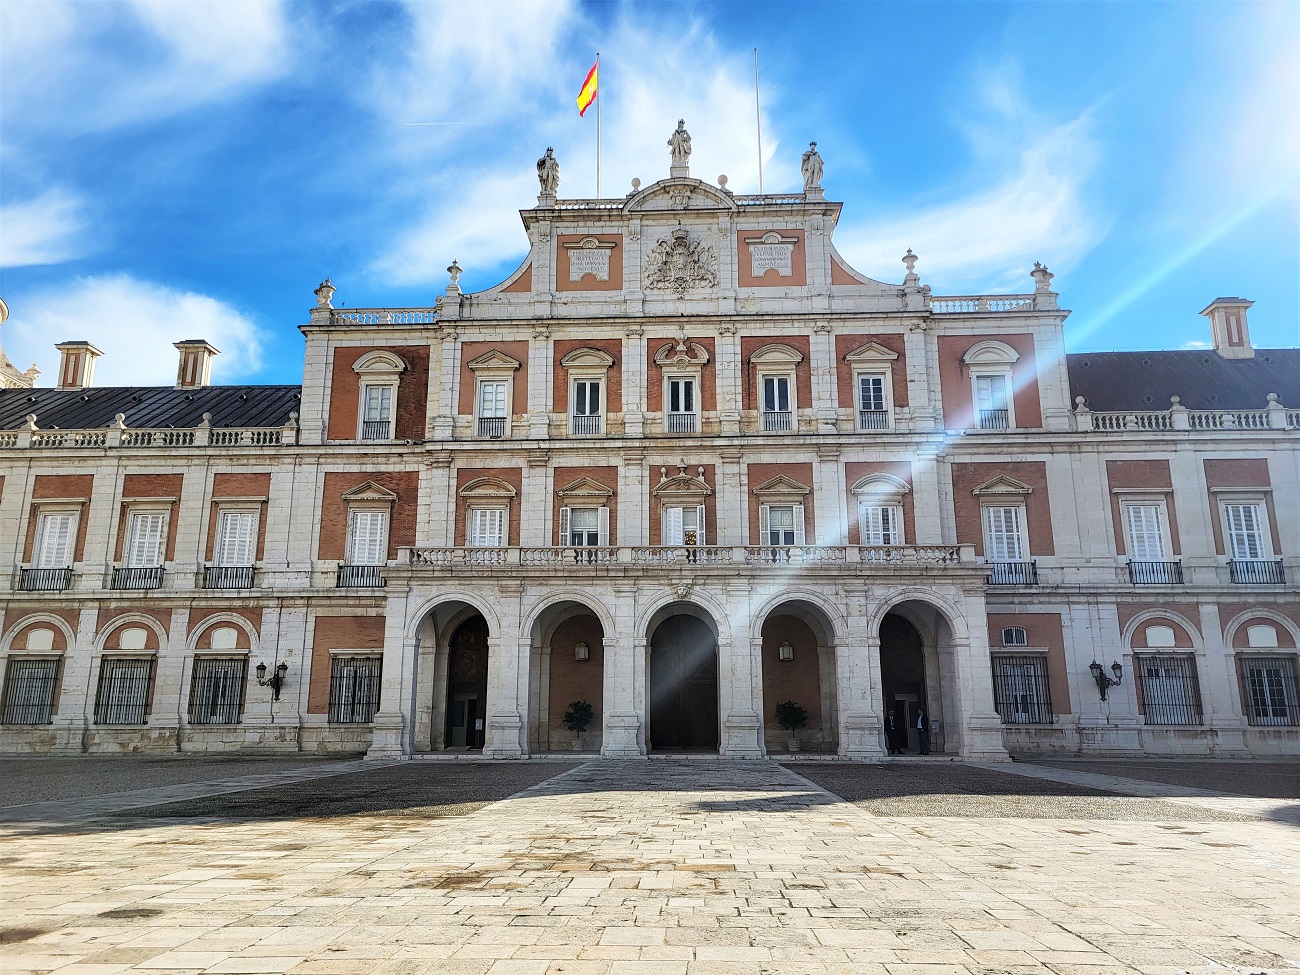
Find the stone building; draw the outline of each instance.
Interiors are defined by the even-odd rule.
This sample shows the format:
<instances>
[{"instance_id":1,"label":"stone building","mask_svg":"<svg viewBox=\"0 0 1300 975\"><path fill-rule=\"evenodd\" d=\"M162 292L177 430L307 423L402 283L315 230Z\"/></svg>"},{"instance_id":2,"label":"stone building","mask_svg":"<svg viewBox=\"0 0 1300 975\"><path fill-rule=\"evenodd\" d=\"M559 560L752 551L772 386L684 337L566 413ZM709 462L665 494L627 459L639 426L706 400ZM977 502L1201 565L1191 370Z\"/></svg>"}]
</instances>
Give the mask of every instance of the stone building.
<instances>
[{"instance_id":1,"label":"stone building","mask_svg":"<svg viewBox=\"0 0 1300 975\"><path fill-rule=\"evenodd\" d=\"M883 717L891 708L914 730L923 709L934 752L986 760L1014 754L1300 754L1296 648L1300 630L1300 350L1253 349L1243 299L1219 298L1206 307L1214 348L1204 351L1067 354L1052 273L1036 264L1023 295L933 296L909 250L901 283L879 282L850 267L832 243L841 205L825 200L814 147L801 193L745 197L690 176L688 147L664 179L614 200L558 199L550 185L521 216L530 249L520 268L493 289L463 294L456 263L435 308L336 309L326 280L309 315L302 386L210 386L211 344L182 340L174 388L99 388L90 379L98 348L62 342L57 388L0 390L0 561L13 566L2 597L0 747L14 751L233 750L361 751L384 757L476 752L500 759L579 749L616 757L695 752L746 758L801 749L861 759L884 755ZM785 700L802 707L807 723L792 736L774 717ZM575 701L591 704L594 721L576 735L563 716Z\"/></svg>"}]
</instances>

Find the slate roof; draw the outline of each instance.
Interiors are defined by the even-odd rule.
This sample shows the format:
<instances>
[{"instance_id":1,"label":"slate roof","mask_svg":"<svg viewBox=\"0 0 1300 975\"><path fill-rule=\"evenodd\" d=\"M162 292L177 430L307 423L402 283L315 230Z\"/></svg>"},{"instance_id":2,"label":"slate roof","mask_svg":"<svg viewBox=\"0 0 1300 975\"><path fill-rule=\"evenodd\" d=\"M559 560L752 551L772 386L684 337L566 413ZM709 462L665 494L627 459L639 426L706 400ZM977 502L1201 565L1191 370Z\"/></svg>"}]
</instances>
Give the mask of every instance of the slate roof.
<instances>
[{"instance_id":1,"label":"slate roof","mask_svg":"<svg viewBox=\"0 0 1300 975\"><path fill-rule=\"evenodd\" d=\"M193 428L201 422L204 413L210 413L213 428L242 427L277 427L286 423L291 412L300 411L301 385L265 386L246 385L178 389L170 387L96 387L73 390L42 388L0 390L0 430L14 430L24 425L27 415L35 413L39 429L102 429L112 424L117 413L125 414L127 428Z\"/></svg>"},{"instance_id":2,"label":"slate roof","mask_svg":"<svg viewBox=\"0 0 1300 975\"><path fill-rule=\"evenodd\" d=\"M1072 402L1077 395L1085 397L1087 407L1094 411L1144 411L1168 409L1172 395L1179 395L1183 407L1195 410L1238 409L1265 409L1269 392L1277 393L1280 404L1293 409L1300 408L1300 349L1256 349L1254 358L1229 360L1210 350L1078 353L1066 355Z\"/></svg>"}]
</instances>

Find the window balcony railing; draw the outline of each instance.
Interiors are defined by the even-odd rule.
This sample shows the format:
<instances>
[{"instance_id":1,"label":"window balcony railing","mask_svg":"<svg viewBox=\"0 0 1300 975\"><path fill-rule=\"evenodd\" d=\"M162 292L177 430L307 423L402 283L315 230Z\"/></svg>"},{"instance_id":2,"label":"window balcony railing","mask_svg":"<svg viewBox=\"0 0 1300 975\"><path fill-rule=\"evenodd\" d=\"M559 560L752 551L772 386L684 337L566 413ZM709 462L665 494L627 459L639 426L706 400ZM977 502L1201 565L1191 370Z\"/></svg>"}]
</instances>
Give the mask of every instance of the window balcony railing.
<instances>
[{"instance_id":1,"label":"window balcony railing","mask_svg":"<svg viewBox=\"0 0 1300 975\"><path fill-rule=\"evenodd\" d=\"M793 413L789 411L763 411L763 431L770 432L788 431L793 429Z\"/></svg>"},{"instance_id":2,"label":"window balcony railing","mask_svg":"<svg viewBox=\"0 0 1300 975\"><path fill-rule=\"evenodd\" d=\"M1278 585L1286 583L1282 560L1246 560L1232 559L1229 563L1231 583L1246 585L1256 584L1267 585Z\"/></svg>"},{"instance_id":3,"label":"window balcony railing","mask_svg":"<svg viewBox=\"0 0 1300 975\"><path fill-rule=\"evenodd\" d=\"M148 590L157 589L162 586L164 571L162 566L150 567L113 567L110 588L114 590Z\"/></svg>"},{"instance_id":4,"label":"window balcony railing","mask_svg":"<svg viewBox=\"0 0 1300 975\"><path fill-rule=\"evenodd\" d=\"M253 588L257 569L253 566L225 566L211 565L204 567L202 588L207 589L248 589Z\"/></svg>"},{"instance_id":5,"label":"window balcony railing","mask_svg":"<svg viewBox=\"0 0 1300 975\"><path fill-rule=\"evenodd\" d=\"M56 592L70 589L72 572L70 567L62 568L21 568L19 576L17 589L26 592Z\"/></svg>"},{"instance_id":6,"label":"window balcony railing","mask_svg":"<svg viewBox=\"0 0 1300 975\"><path fill-rule=\"evenodd\" d=\"M1036 561L1015 561L1013 562L991 562L987 563L989 567L988 584L993 585L1038 585L1038 577Z\"/></svg>"},{"instance_id":7,"label":"window balcony railing","mask_svg":"<svg viewBox=\"0 0 1300 975\"><path fill-rule=\"evenodd\" d=\"M574 435L598 435L602 433L602 417L598 414L593 415L572 415L571 420L571 430Z\"/></svg>"},{"instance_id":8,"label":"window balcony railing","mask_svg":"<svg viewBox=\"0 0 1300 975\"><path fill-rule=\"evenodd\" d=\"M664 419L664 425L666 433L698 433L698 415L694 413L666 413Z\"/></svg>"},{"instance_id":9,"label":"window balcony railing","mask_svg":"<svg viewBox=\"0 0 1300 975\"><path fill-rule=\"evenodd\" d=\"M391 424L389 420L379 420L371 421L362 422L361 439L365 441L391 440Z\"/></svg>"},{"instance_id":10,"label":"window balcony railing","mask_svg":"<svg viewBox=\"0 0 1300 975\"><path fill-rule=\"evenodd\" d=\"M1004 430L1009 429L1009 411L1005 409L979 409L977 417L978 428L985 430Z\"/></svg>"},{"instance_id":11,"label":"window balcony railing","mask_svg":"<svg viewBox=\"0 0 1300 975\"><path fill-rule=\"evenodd\" d=\"M1184 583L1181 561L1129 561L1128 566L1130 582L1135 585L1180 585Z\"/></svg>"},{"instance_id":12,"label":"window balcony railing","mask_svg":"<svg viewBox=\"0 0 1300 975\"><path fill-rule=\"evenodd\" d=\"M858 410L859 430L885 430L889 428L889 415L887 411L881 410Z\"/></svg>"},{"instance_id":13,"label":"window balcony railing","mask_svg":"<svg viewBox=\"0 0 1300 975\"><path fill-rule=\"evenodd\" d=\"M344 564L338 566L336 574L336 588L382 588L387 585L382 575L383 566L375 565L348 565Z\"/></svg>"},{"instance_id":14,"label":"window balcony railing","mask_svg":"<svg viewBox=\"0 0 1300 975\"><path fill-rule=\"evenodd\" d=\"M499 439L505 437L506 427L506 417L479 417L477 423L478 436L493 439Z\"/></svg>"}]
</instances>

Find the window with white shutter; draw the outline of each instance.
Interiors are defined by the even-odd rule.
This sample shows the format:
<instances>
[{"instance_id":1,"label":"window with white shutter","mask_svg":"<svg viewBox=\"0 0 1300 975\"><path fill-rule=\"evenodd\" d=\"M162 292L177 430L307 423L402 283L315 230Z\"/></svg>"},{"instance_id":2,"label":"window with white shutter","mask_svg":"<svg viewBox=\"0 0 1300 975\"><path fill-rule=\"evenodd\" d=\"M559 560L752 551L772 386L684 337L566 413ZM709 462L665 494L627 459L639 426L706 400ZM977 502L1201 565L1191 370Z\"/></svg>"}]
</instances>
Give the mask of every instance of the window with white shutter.
<instances>
[{"instance_id":1,"label":"window with white shutter","mask_svg":"<svg viewBox=\"0 0 1300 975\"><path fill-rule=\"evenodd\" d=\"M498 508L475 508L470 510L469 517L470 523L469 527L470 545L474 547L497 547L506 545L506 510Z\"/></svg>"},{"instance_id":2,"label":"window with white shutter","mask_svg":"<svg viewBox=\"0 0 1300 975\"><path fill-rule=\"evenodd\" d=\"M386 561L386 553L388 512L377 510L353 510L350 515L349 538L349 564L354 565L384 565Z\"/></svg>"},{"instance_id":3,"label":"window with white shutter","mask_svg":"<svg viewBox=\"0 0 1300 975\"><path fill-rule=\"evenodd\" d=\"M1142 562L1164 562L1165 556L1161 522L1161 506L1157 504L1144 504L1124 504L1124 514L1128 543L1128 553L1132 560Z\"/></svg>"},{"instance_id":4,"label":"window with white shutter","mask_svg":"<svg viewBox=\"0 0 1300 975\"><path fill-rule=\"evenodd\" d=\"M40 519L39 538L36 561L36 567L42 569L68 568L71 566L72 542L75 535L76 515L68 512L51 512L42 515Z\"/></svg>"},{"instance_id":5,"label":"window with white shutter","mask_svg":"<svg viewBox=\"0 0 1300 975\"><path fill-rule=\"evenodd\" d=\"M794 505L760 505L760 533L762 537L762 544L773 546L800 546L804 544L804 506L800 504Z\"/></svg>"},{"instance_id":6,"label":"window with white shutter","mask_svg":"<svg viewBox=\"0 0 1300 975\"><path fill-rule=\"evenodd\" d=\"M138 511L131 514L127 560L127 566L133 568L157 567L163 564L164 544L167 513L159 511Z\"/></svg>"},{"instance_id":7,"label":"window with white shutter","mask_svg":"<svg viewBox=\"0 0 1300 975\"><path fill-rule=\"evenodd\" d=\"M217 564L221 566L240 567L253 566L255 559L255 546L257 526L257 511L244 509L224 510L220 513L217 552Z\"/></svg>"},{"instance_id":8,"label":"window with white shutter","mask_svg":"<svg viewBox=\"0 0 1300 975\"><path fill-rule=\"evenodd\" d=\"M983 508L984 513L986 544L986 556L990 561L1001 562L1018 562L1024 560L1024 547L1022 538L1023 508L1019 506L996 506L990 505Z\"/></svg>"},{"instance_id":9,"label":"window with white shutter","mask_svg":"<svg viewBox=\"0 0 1300 975\"><path fill-rule=\"evenodd\" d=\"M1236 502L1222 504L1224 531L1229 543L1232 558L1238 560L1258 560L1266 558L1269 553L1264 532L1260 504L1255 502L1243 503Z\"/></svg>"},{"instance_id":10,"label":"window with white shutter","mask_svg":"<svg viewBox=\"0 0 1300 975\"><path fill-rule=\"evenodd\" d=\"M860 544L870 546L903 544L902 521L902 509L899 505L860 504L859 511Z\"/></svg>"},{"instance_id":11,"label":"window with white shutter","mask_svg":"<svg viewBox=\"0 0 1300 975\"><path fill-rule=\"evenodd\" d=\"M704 521L704 505L699 505L667 507L664 509L663 544L673 546L689 546L705 544Z\"/></svg>"}]
</instances>

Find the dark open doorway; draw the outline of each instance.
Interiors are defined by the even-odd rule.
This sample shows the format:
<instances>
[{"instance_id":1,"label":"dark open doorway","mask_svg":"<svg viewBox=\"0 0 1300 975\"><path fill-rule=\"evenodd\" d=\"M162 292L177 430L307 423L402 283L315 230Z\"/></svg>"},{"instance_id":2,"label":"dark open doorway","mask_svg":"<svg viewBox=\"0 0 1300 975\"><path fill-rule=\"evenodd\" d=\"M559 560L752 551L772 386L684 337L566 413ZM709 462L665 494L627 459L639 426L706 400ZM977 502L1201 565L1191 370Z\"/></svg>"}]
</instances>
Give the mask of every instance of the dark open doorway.
<instances>
[{"instance_id":1,"label":"dark open doorway","mask_svg":"<svg viewBox=\"0 0 1300 975\"><path fill-rule=\"evenodd\" d=\"M907 730L907 750L914 753L920 749L917 725L918 713L921 708L930 713L926 700L925 667L922 637L913 624L901 616L891 613L885 616L880 625L880 658L883 694L883 711L893 710L896 717Z\"/></svg>"},{"instance_id":2,"label":"dark open doorway","mask_svg":"<svg viewBox=\"0 0 1300 975\"><path fill-rule=\"evenodd\" d=\"M648 676L649 720L647 744L651 750L715 751L719 745L718 716L717 645L715 636L707 624L693 616L677 615L664 620L654 631L650 645Z\"/></svg>"},{"instance_id":3,"label":"dark open doorway","mask_svg":"<svg viewBox=\"0 0 1300 975\"><path fill-rule=\"evenodd\" d=\"M484 742L486 719L486 704L488 653L488 628L483 616L475 616L459 625L452 636L449 647L446 712L445 745L447 749L482 749Z\"/></svg>"}]
</instances>

